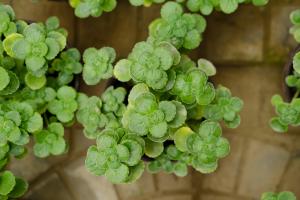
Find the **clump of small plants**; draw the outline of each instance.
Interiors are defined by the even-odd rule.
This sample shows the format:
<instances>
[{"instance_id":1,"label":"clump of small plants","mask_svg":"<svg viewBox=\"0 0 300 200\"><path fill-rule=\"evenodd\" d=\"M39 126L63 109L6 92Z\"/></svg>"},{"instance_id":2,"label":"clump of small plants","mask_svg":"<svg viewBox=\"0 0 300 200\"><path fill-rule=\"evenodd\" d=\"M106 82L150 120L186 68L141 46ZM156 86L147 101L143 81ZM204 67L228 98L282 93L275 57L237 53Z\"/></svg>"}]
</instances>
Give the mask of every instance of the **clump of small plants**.
<instances>
[{"instance_id":1,"label":"clump of small plants","mask_svg":"<svg viewBox=\"0 0 300 200\"><path fill-rule=\"evenodd\" d=\"M256 6L262 6L266 5L269 1L270 0L187 0L186 4L188 9L192 12L199 12L204 15L208 15L212 13L214 9L222 12L226 14L230 14L234 12L238 9L239 5L239 4L246 3L251 3Z\"/></svg>"},{"instance_id":2,"label":"clump of small plants","mask_svg":"<svg viewBox=\"0 0 300 200\"><path fill-rule=\"evenodd\" d=\"M271 103L275 108L277 116L272 118L270 121L270 125L274 131L279 132L287 132L289 125L296 127L300 125L300 100L299 96L300 92L300 52L297 52L293 57L293 61L292 63L293 69L291 74L287 76L285 80L286 84L291 90L294 94L292 99L290 102L286 102L281 96L277 94L272 97ZM297 20L297 13L299 16L299 10L295 10L297 11L292 12L290 17L293 23ZM296 41L298 36L296 31L291 31ZM296 26L291 29L296 30Z\"/></svg>"},{"instance_id":3,"label":"clump of small plants","mask_svg":"<svg viewBox=\"0 0 300 200\"><path fill-rule=\"evenodd\" d=\"M75 77L79 74L86 68L85 63L81 64L81 56L79 51L75 48L66 48L68 34L66 30L60 27L59 21L57 17L51 17L44 23L39 22L35 23L29 23L25 21L16 19L15 13L11 7L7 5L0 4L0 171L0 199L14 199L19 197L26 192L27 187L27 183L19 178L17 178L9 171L3 171L6 167L11 157L20 159L26 155L28 144L32 138L33 142L33 151L36 156L43 158L52 155L60 155L66 152L68 148L68 144L64 138L64 127L71 126L75 120L75 115L78 108L78 94L75 87L76 83Z\"/></svg>"},{"instance_id":4,"label":"clump of small plants","mask_svg":"<svg viewBox=\"0 0 300 200\"><path fill-rule=\"evenodd\" d=\"M86 18L90 16L94 17L98 17L102 15L103 12L110 12L113 10L114 10L117 5L117 0L69 0L69 2L70 6L74 8L75 12L75 15L80 18Z\"/></svg>"},{"instance_id":5,"label":"clump of small plants","mask_svg":"<svg viewBox=\"0 0 300 200\"><path fill-rule=\"evenodd\" d=\"M162 7L161 12L162 17L152 23L149 28L150 32L149 39L136 43L127 58L119 60L114 64L115 58L115 51L107 46L99 50L91 48L85 51L83 58L85 62L83 72L83 77L88 84L93 85L104 79L114 77L118 81L116 86L111 86L100 96L89 97L82 93L78 94L78 105L77 120L84 126L84 134L91 139L96 139L96 145L91 146L88 151L86 161L86 167L93 174L99 176L103 175L113 183L131 183L138 179L146 168L153 173L163 171L181 176L187 176L189 166L203 173L212 173L217 169L218 160L228 155L230 151L230 143L222 134L221 121L229 128L236 128L240 123L239 113L244 105L241 99L232 96L230 90L223 86L215 87L209 80L209 76L215 75L216 71L212 63L205 59L199 59L197 64L181 51L199 47L201 35L205 28L205 20L199 15L184 14L180 4L173 2L168 2ZM161 31L170 28L173 32Z\"/></svg>"},{"instance_id":6,"label":"clump of small plants","mask_svg":"<svg viewBox=\"0 0 300 200\"><path fill-rule=\"evenodd\" d=\"M297 200L296 196L291 192L285 191L283 192L278 193L268 192L264 193L261 197L261 200Z\"/></svg>"}]
</instances>

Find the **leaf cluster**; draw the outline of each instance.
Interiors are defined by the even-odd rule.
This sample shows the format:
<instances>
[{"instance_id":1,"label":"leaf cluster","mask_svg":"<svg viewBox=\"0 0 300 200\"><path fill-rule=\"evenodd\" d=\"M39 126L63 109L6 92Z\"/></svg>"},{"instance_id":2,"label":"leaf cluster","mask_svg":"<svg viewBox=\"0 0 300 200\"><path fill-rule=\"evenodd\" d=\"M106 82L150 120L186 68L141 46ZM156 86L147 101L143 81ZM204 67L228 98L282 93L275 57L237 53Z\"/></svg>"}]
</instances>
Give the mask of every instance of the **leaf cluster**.
<instances>
[{"instance_id":1,"label":"leaf cluster","mask_svg":"<svg viewBox=\"0 0 300 200\"><path fill-rule=\"evenodd\" d=\"M84 63L83 70L83 78L86 84L89 85L95 85L101 81L103 79L108 79L112 77L113 71L113 67L112 63L113 63L116 57L116 54L114 49L110 47L104 47L100 49L93 48L89 48L84 51L83 58Z\"/></svg>"},{"instance_id":2,"label":"leaf cluster","mask_svg":"<svg viewBox=\"0 0 300 200\"><path fill-rule=\"evenodd\" d=\"M107 129L103 130L97 138L97 146L91 146L88 150L87 157L85 163L88 170L95 175L99 176L104 175L107 179L113 183L129 183L134 181L138 179L142 174L144 170L144 164L141 160L144 152L144 140L140 137L135 135L129 134L125 134L125 130L121 128L116 129Z\"/></svg>"},{"instance_id":3,"label":"leaf cluster","mask_svg":"<svg viewBox=\"0 0 300 200\"><path fill-rule=\"evenodd\" d=\"M190 11L195 12L199 12L204 15L210 15L213 11L215 9L224 13L229 14L233 13L234 12L238 9L239 4L246 3L251 3L256 6L262 6L266 5L269 1L270 0L188 0L187 2L187 6Z\"/></svg>"},{"instance_id":4,"label":"leaf cluster","mask_svg":"<svg viewBox=\"0 0 300 200\"><path fill-rule=\"evenodd\" d=\"M290 32L298 43L300 43L300 9L298 9L294 11L290 14L290 20L293 25L290 29Z\"/></svg>"},{"instance_id":5,"label":"leaf cluster","mask_svg":"<svg viewBox=\"0 0 300 200\"><path fill-rule=\"evenodd\" d=\"M178 3L174 2L167 2L162 6L161 13L161 18L156 19L150 24L149 29L149 36L160 42L165 41L170 43L178 49L182 48L190 50L197 48L200 44L202 40L202 34L206 27L206 21L201 15L195 14L184 13L182 6Z\"/></svg>"},{"instance_id":6,"label":"leaf cluster","mask_svg":"<svg viewBox=\"0 0 300 200\"><path fill-rule=\"evenodd\" d=\"M10 171L5 171L0 174L0 199L6 200L7 199L17 199L24 195L28 188L28 183L22 179L14 176L14 174Z\"/></svg>"},{"instance_id":7,"label":"leaf cluster","mask_svg":"<svg viewBox=\"0 0 300 200\"><path fill-rule=\"evenodd\" d=\"M173 78L172 73L170 70L171 67L179 63L180 59L180 54L175 47L174 47L169 43L163 42L156 44L149 40L146 42L140 42L136 44L127 59L123 59L119 61L116 65L114 69L114 74L117 79L123 82L126 82L132 79L135 83L146 83L150 87L156 90L163 90L167 89L169 81Z\"/></svg>"},{"instance_id":8,"label":"leaf cluster","mask_svg":"<svg viewBox=\"0 0 300 200\"><path fill-rule=\"evenodd\" d=\"M82 93L79 93L77 100L79 107L76 116L77 120L83 125L84 129L84 133L87 138L94 139L98 136L103 129L118 128L122 125L120 121L122 117L126 107L124 103L126 92L124 88L120 87L115 89L111 86L105 90L101 97L94 96L90 97Z\"/></svg>"},{"instance_id":9,"label":"leaf cluster","mask_svg":"<svg viewBox=\"0 0 300 200\"><path fill-rule=\"evenodd\" d=\"M261 200L295 200L297 199L295 195L291 192L286 191L278 193L277 194L272 192L268 192L264 193L261 197Z\"/></svg>"},{"instance_id":10,"label":"leaf cluster","mask_svg":"<svg viewBox=\"0 0 300 200\"><path fill-rule=\"evenodd\" d=\"M299 126L300 124L300 99L298 98L294 98L290 103L284 102L280 95L274 95L272 98L271 102L274 107L275 107L276 113L279 116L273 117L270 121L270 125L273 130L277 132L287 132L288 130L288 126L290 125L295 126Z\"/></svg>"},{"instance_id":11,"label":"leaf cluster","mask_svg":"<svg viewBox=\"0 0 300 200\"><path fill-rule=\"evenodd\" d=\"M115 0L69 0L69 5L75 9L75 15L80 18L86 18L90 16L94 17L98 17L102 15L103 12L110 12L115 9L115 8L117 5L117 1Z\"/></svg>"}]
</instances>

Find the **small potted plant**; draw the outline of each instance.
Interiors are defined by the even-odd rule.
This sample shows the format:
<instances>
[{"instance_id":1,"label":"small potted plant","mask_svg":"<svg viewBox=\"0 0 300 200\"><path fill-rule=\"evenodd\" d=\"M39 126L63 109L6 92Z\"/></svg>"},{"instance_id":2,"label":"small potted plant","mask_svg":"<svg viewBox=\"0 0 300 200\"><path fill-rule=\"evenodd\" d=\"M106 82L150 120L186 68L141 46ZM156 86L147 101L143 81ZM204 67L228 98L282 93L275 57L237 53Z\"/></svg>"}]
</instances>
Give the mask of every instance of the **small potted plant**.
<instances>
[{"instance_id":1,"label":"small potted plant","mask_svg":"<svg viewBox=\"0 0 300 200\"><path fill-rule=\"evenodd\" d=\"M283 86L285 96L285 100L279 95L274 95L272 98L272 105L275 106L276 112L278 116L271 119L270 121L270 125L274 131L279 132L288 132L288 125L296 126L300 126L300 101L299 97L300 89L300 58L299 47L292 53L291 58L287 63L284 69L284 76L285 82ZM300 10L296 10L291 13L290 17L291 21L294 26L290 29L290 33L293 35L297 42L300 42L299 38Z\"/></svg>"}]
</instances>

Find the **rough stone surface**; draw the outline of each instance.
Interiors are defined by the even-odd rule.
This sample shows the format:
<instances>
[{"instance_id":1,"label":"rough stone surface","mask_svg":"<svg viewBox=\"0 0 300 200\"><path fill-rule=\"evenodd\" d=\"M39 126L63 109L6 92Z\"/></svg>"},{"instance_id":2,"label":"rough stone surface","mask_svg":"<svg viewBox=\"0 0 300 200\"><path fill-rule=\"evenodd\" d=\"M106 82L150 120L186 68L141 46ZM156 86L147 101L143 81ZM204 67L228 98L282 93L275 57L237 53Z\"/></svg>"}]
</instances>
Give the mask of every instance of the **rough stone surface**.
<instances>
[{"instance_id":1,"label":"rough stone surface","mask_svg":"<svg viewBox=\"0 0 300 200\"><path fill-rule=\"evenodd\" d=\"M89 173L85 167L84 162L84 157L74 161L63 169L64 174L65 173L64 177L67 183L72 190L77 199L84 200L94 200L98 199L117 200L118 198L114 186L103 177L97 177Z\"/></svg>"},{"instance_id":2,"label":"rough stone surface","mask_svg":"<svg viewBox=\"0 0 300 200\"><path fill-rule=\"evenodd\" d=\"M247 148L247 150L244 156L245 161L243 164L239 177L238 194L246 196L258 198L263 192L270 191L275 191L276 187L280 180L288 161L289 157L289 152L282 148L270 144L255 140L251 140L248 145L243 148Z\"/></svg>"},{"instance_id":3,"label":"rough stone surface","mask_svg":"<svg viewBox=\"0 0 300 200\"><path fill-rule=\"evenodd\" d=\"M225 15L221 13L216 13L209 17L208 23L208 27L204 36L205 43L207 50L207 57L211 60L216 62L229 61L261 61L263 58L263 13L260 9L249 6L240 6L239 10L235 13L229 16Z\"/></svg>"},{"instance_id":4,"label":"rough stone surface","mask_svg":"<svg viewBox=\"0 0 300 200\"><path fill-rule=\"evenodd\" d=\"M194 199L192 197L192 195L179 195L173 194L175 195L171 195L163 196L163 195L159 197L153 198L150 199L153 200L151 199L155 200L190 200Z\"/></svg>"},{"instance_id":5,"label":"rough stone surface","mask_svg":"<svg viewBox=\"0 0 300 200\"><path fill-rule=\"evenodd\" d=\"M284 174L282 184L280 188L282 190L287 190L291 191L295 193L297 197L300 197L299 185L300 181L300 172L299 174L300 166L300 154L299 151L291 161L287 169L287 172Z\"/></svg>"},{"instance_id":6,"label":"rough stone surface","mask_svg":"<svg viewBox=\"0 0 300 200\"><path fill-rule=\"evenodd\" d=\"M129 200L142 198L153 195L156 191L155 186L154 179L153 175L146 172L144 172L144 173L140 179L136 182L131 184L127 184L117 185L116 188L122 200Z\"/></svg>"},{"instance_id":7,"label":"rough stone surface","mask_svg":"<svg viewBox=\"0 0 300 200\"><path fill-rule=\"evenodd\" d=\"M179 190L181 191L186 190L184 191L191 190L192 188L192 179L191 174L190 172L188 176L181 178L182 177L177 177L173 174L167 174L162 172L155 175L157 183L157 187L159 191L175 191Z\"/></svg>"},{"instance_id":8,"label":"rough stone surface","mask_svg":"<svg viewBox=\"0 0 300 200\"><path fill-rule=\"evenodd\" d=\"M210 194L203 194L205 195L201 195L199 199L198 197L198 200L242 200L241 197L230 197L223 195L225 196L220 195Z\"/></svg>"},{"instance_id":9,"label":"rough stone surface","mask_svg":"<svg viewBox=\"0 0 300 200\"><path fill-rule=\"evenodd\" d=\"M78 42L79 47L82 49L90 47L94 47L98 48L106 46L110 46L116 49L118 57L124 57L128 55L134 44L136 40L137 20L137 16L136 7L130 6L128 1L118 1L118 5L116 9L111 13L104 13L101 17L97 18L91 18L80 20L78 20L78 28L77 30L79 39Z\"/></svg>"},{"instance_id":10,"label":"rough stone surface","mask_svg":"<svg viewBox=\"0 0 300 200\"><path fill-rule=\"evenodd\" d=\"M52 199L59 200L74 200L74 199L70 194L65 186L62 182L58 175L54 173L52 173L45 177L44 177L42 181L41 181L36 185L32 187L31 186L31 190L26 197L31 200L54 200Z\"/></svg>"},{"instance_id":11,"label":"rough stone surface","mask_svg":"<svg viewBox=\"0 0 300 200\"><path fill-rule=\"evenodd\" d=\"M225 136L229 139L231 147L231 152L229 156L225 158L220 161L218 170L215 173L204 176L203 184L203 188L208 189L215 190L223 192L229 192L227 193L233 192L235 187L238 176L242 153L243 153L244 143L245 143L243 138L239 138L239 137L235 135L231 135L229 136Z\"/></svg>"},{"instance_id":12,"label":"rough stone surface","mask_svg":"<svg viewBox=\"0 0 300 200\"><path fill-rule=\"evenodd\" d=\"M68 40L68 41L72 46L74 44L75 36L74 26L75 24L75 18L73 13L73 9L68 5L67 1L41 1L34 3L30 0L14 0L12 1L12 5L15 11L17 18L32 21L45 21L48 17L52 16L56 16L60 19L61 25L61 27L63 27L67 29L69 33Z\"/></svg>"}]
</instances>

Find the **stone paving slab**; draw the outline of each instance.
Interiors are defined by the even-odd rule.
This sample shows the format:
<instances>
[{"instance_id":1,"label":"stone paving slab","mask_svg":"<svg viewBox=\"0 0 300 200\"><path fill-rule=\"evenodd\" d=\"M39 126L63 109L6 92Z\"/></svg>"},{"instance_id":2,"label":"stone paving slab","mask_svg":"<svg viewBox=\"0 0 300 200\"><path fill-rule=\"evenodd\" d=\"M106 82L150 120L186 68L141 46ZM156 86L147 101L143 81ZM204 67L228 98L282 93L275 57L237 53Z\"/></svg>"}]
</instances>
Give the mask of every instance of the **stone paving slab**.
<instances>
[{"instance_id":1,"label":"stone paving slab","mask_svg":"<svg viewBox=\"0 0 300 200\"><path fill-rule=\"evenodd\" d=\"M250 140L248 145L245 145L246 152L244 155L244 162L239 177L238 194L255 198L259 198L262 193L268 191L275 191L276 187L279 183L286 167L290 156L289 152L284 149L280 147L255 140Z\"/></svg>"},{"instance_id":2,"label":"stone paving slab","mask_svg":"<svg viewBox=\"0 0 300 200\"><path fill-rule=\"evenodd\" d=\"M74 199L70 194L65 186L62 182L58 175L55 173L51 173L53 174L50 174L41 181L38 185L31 187L31 191L26 195L26 199L31 200L74 200Z\"/></svg>"},{"instance_id":3,"label":"stone paving slab","mask_svg":"<svg viewBox=\"0 0 300 200\"><path fill-rule=\"evenodd\" d=\"M71 162L70 164L63 168L63 177L65 178L66 182L71 189L72 187L72 193L76 196L76 200L113 200L118 200L117 194L113 185L103 177L97 177L89 173L85 167L84 162L84 157Z\"/></svg>"}]
</instances>

